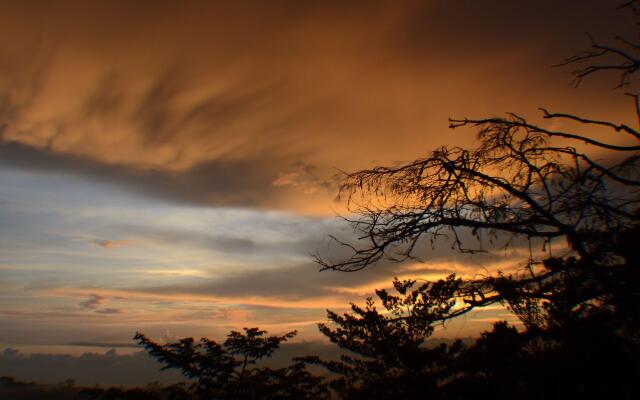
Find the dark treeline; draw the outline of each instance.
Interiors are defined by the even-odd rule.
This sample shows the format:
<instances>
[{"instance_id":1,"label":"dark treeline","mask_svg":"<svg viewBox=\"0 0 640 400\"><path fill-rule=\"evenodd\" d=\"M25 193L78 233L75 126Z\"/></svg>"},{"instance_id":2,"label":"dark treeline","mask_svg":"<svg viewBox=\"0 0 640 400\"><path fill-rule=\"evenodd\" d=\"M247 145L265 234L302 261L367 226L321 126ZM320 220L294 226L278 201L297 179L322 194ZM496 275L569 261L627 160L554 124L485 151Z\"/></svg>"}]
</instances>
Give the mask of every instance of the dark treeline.
<instances>
[{"instance_id":1,"label":"dark treeline","mask_svg":"<svg viewBox=\"0 0 640 400\"><path fill-rule=\"evenodd\" d=\"M186 338L172 343L158 344L139 333L135 339L166 368L178 368L189 382L166 386L153 384L143 388L79 388L68 382L57 385L23 384L7 378L0 379L0 395L28 399L295 399L394 399L399 397L446 399L490 398L507 399L545 399L587 397L628 399L637 397L635 379L640 371L637 336L629 334L619 311L600 309L585 313L572 308L567 312L566 302L573 301L573 293L554 293L558 300L549 303L543 317L546 328L517 329L504 321L495 323L492 330L485 332L474 343L452 342L429 346L429 338L436 324L457 308L455 294L464 280L452 276L436 282L393 281L394 291L378 290L376 299L369 298L363 306L352 304L350 312L341 315L328 311L328 323L319 325L320 330L335 344L349 353L337 361L311 356L296 358L285 368L272 368L259 362L270 357L282 343L294 337L295 331L274 337L257 328L245 328L243 332L232 331L222 343L213 340ZM547 268L556 268L557 259L549 259Z\"/></svg>"},{"instance_id":2,"label":"dark treeline","mask_svg":"<svg viewBox=\"0 0 640 400\"><path fill-rule=\"evenodd\" d=\"M180 395L214 399L373 399L418 398L449 399L488 398L500 399L637 398L635 378L640 377L640 254L636 248L640 234L640 131L628 125L542 109L543 125L535 125L519 115L481 119L451 119L451 128L470 127L479 130L477 145L472 149L444 147L408 164L364 170L340 176L340 189L356 218L349 220L362 239L356 243L333 240L351 251L350 258L334 261L318 255L316 259L323 269L355 272L384 259L399 261L415 258L415 250L430 242L434 247L447 242L461 252L489 251L528 243L530 259L521 267L476 278L448 277L435 282L393 281L394 293L380 290L362 306L354 305L343 316L328 310L328 323L319 324L320 332L347 353L338 362L311 356L294 359L289 367L277 369L256 366L256 362L271 355L278 345L296 333L270 337L256 328L231 333L225 343L188 339L160 346L139 333L135 339L167 368L177 368L196 382ZM617 74L615 83L635 100L635 112L640 117L638 94L634 92L633 76L640 66L640 45L631 38L617 37L612 45L591 38L591 48L567 59L562 65L574 67L574 86L595 75ZM510 309L521 322L519 329L502 320L470 346L459 342L432 347L426 344L435 327L476 309L499 303ZM640 18L640 1L629 1L619 8ZM311 367L327 370L329 375L313 374Z\"/></svg>"},{"instance_id":3,"label":"dark treeline","mask_svg":"<svg viewBox=\"0 0 640 400\"><path fill-rule=\"evenodd\" d=\"M158 344L140 332L134 337L164 368L179 369L190 382L171 386L142 389L79 389L78 396L97 399L382 399L411 398L448 399L504 399L639 398L636 381L640 374L640 253L637 248L640 237L640 131L628 125L542 109L543 125L537 125L514 113L502 118L451 120L451 128L472 127L479 130L477 145L470 149L445 147L408 164L360 171L340 177L341 189L357 217L350 222L363 239L359 243L334 242L352 251L350 258L334 261L317 256L321 268L354 272L384 259L403 260L414 258L416 250L425 244L443 245L443 238L461 252L490 251L524 242L531 248L529 260L521 267L476 278L452 276L436 281L393 280L394 291L378 290L373 298L343 314L328 311L328 322L319 324L320 332L346 353L338 360L327 360L312 355L293 359L289 367L271 368L264 361L297 332L272 337L257 327L231 332L225 341L186 338L173 343ZM575 86L590 76L615 73L617 85L634 101L639 118L638 94L634 92L633 76L640 67L640 45L631 38L617 37L611 45L592 39L591 48L567 59L564 65L574 66ZM501 320L472 343L455 342L429 346L429 339L435 327L472 311L498 303L510 309L520 322L517 327ZM630 12L640 19L640 0L623 3L621 12ZM556 130L557 122L568 130Z\"/></svg>"}]
</instances>

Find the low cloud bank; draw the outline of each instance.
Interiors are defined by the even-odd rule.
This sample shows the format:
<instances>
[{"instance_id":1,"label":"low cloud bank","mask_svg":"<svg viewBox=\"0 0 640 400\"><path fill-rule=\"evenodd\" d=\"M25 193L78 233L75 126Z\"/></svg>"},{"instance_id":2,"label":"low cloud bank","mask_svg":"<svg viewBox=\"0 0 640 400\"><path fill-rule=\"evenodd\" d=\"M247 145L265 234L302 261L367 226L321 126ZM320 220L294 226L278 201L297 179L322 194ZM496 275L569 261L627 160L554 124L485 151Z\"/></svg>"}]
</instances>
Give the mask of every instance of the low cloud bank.
<instances>
[{"instance_id":1,"label":"low cloud bank","mask_svg":"<svg viewBox=\"0 0 640 400\"><path fill-rule=\"evenodd\" d=\"M0 352L0 376L10 376L22 381L33 381L41 383L54 383L63 382L70 379L81 385L116 385L135 386L142 385L155 381L166 383L178 382L185 379L176 371L160 371L160 365L143 352L138 352L128 355L118 354L115 349L111 349L102 354L98 353L85 353L79 356L74 356L66 354L48 354L36 353L27 355L10 348Z\"/></svg>"}]
</instances>

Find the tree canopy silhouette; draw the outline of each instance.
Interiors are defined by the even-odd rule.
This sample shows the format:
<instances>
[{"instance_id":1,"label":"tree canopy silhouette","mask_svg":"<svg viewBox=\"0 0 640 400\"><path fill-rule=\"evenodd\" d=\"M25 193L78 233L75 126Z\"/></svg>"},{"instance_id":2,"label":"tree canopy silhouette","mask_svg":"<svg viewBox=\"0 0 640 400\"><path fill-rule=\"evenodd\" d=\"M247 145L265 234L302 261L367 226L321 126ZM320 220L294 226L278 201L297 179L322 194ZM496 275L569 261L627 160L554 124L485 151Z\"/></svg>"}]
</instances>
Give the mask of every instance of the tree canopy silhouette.
<instances>
[{"instance_id":1,"label":"tree canopy silhouette","mask_svg":"<svg viewBox=\"0 0 640 400\"><path fill-rule=\"evenodd\" d=\"M460 252L477 253L528 243L531 257L521 269L511 273L495 272L479 278L454 278L422 284L424 289L447 285L447 298L441 299L427 291L412 299L414 308L426 299L443 301L438 313L428 313L426 325L447 321L478 308L498 303L505 305L519 318L525 328L519 331L504 323L497 323L492 332L485 332L476 345L457 353L453 375L435 381L443 398L455 398L478 394L501 398L549 398L598 394L605 397L632 398L634 377L640 375L637 357L640 353L640 317L637 305L640 300L640 261L636 247L640 232L640 131L626 124L541 109L543 123L537 125L512 112L504 117L450 119L450 129L466 127L478 129L477 144L474 148L443 147L424 157L403 165L372 168L342 175L340 190L355 217L347 219L361 235L357 244L332 238L352 252L347 259L331 260L318 254L316 261L325 269L354 272L383 260L402 261L416 258L416 251L425 244L442 245L443 236ZM567 59L560 65L576 65L573 84L578 87L584 78L606 71L618 73L618 87L630 89L640 63L640 44L618 36L616 46L602 44L592 38L592 48ZM392 347L401 343L388 337L387 323L415 323L411 314L385 319L369 303L365 309L353 308L354 315L338 316L329 311L328 316L338 328L332 330L321 324L321 331L341 346L371 358L368 348L352 340L361 336L372 346L379 339ZM323 364L353 382L352 374L374 364L343 360L343 364ZM640 18L640 1L630 1L621 6ZM640 122L637 93L626 93L635 98L635 111ZM373 359L386 353L381 350ZM394 315L393 307L386 310Z\"/></svg>"},{"instance_id":2,"label":"tree canopy silhouette","mask_svg":"<svg viewBox=\"0 0 640 400\"><path fill-rule=\"evenodd\" d=\"M638 259L631 243L638 235L640 212L640 131L627 125L541 109L545 124L537 125L516 114L482 119L450 119L450 128L470 127L479 129L477 146L473 148L443 147L425 157L403 165L373 168L342 175L340 189L356 217L349 220L362 239L356 244L334 239L351 250L351 257L335 261L318 255L316 260L325 270L356 271L386 259L398 261L414 258L417 247L430 240L432 245L440 245L442 236L448 237L459 252L487 251L486 241L513 244L515 239L523 239L547 251L538 256L531 252L530 260L522 271L462 281L453 295L463 306L451 309L444 319L455 317L478 307L500 302L508 304L529 328L551 322L543 315L559 305L586 313L595 308L636 315L624 305L638 298ZM579 84L583 78L602 71L617 71L621 74L619 85L627 88L640 63L640 45L620 36L620 48L593 42L592 49L567 59L565 64L589 63L573 72ZM640 17L639 1L623 4ZM555 121L571 125L577 130L551 128ZM550 254L551 245L565 251L559 255Z\"/></svg>"},{"instance_id":3,"label":"tree canopy silhouette","mask_svg":"<svg viewBox=\"0 0 640 400\"><path fill-rule=\"evenodd\" d=\"M281 336L264 336L268 332L254 328L244 328L244 332L233 331L229 333L224 343L220 344L211 339L201 338L198 343L192 338L185 338L173 343L159 344L151 340L141 333L137 333L134 338L155 358L164 365L163 369L177 368L188 378L196 380L190 390L202 399L320 399L327 397L328 392L322 382L324 378L311 375L305 368L303 363L297 362L285 368L274 369L266 366L255 366L258 361L270 357L280 344L296 336L296 331L289 332Z\"/></svg>"},{"instance_id":4,"label":"tree canopy silhouette","mask_svg":"<svg viewBox=\"0 0 640 400\"><path fill-rule=\"evenodd\" d=\"M450 346L443 344L433 347L424 346L434 330L434 323L455 305L451 295L459 283L452 277L433 284L426 283L415 286L416 281L395 279L393 283L397 295L381 290L375 291L383 307L382 312L377 309L373 298L368 298L365 307L351 304L351 312L340 315L328 310L329 324L321 323L318 328L333 343L355 355L342 355L340 361L328 361L315 357L302 358L303 362L322 366L338 377L329 383L340 399L385 399L421 396L440 399L440 383L454 374L452 361L461 355L463 348L460 340Z\"/></svg>"}]
</instances>

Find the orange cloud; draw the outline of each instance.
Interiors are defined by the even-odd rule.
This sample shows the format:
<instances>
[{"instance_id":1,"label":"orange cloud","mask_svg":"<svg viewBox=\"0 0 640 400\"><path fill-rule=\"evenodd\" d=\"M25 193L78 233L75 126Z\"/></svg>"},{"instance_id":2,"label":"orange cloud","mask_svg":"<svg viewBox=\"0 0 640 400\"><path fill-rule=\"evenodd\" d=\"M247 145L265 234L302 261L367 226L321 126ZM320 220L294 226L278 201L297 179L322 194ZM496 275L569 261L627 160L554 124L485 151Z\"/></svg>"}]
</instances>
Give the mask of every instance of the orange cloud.
<instances>
[{"instance_id":1,"label":"orange cloud","mask_svg":"<svg viewBox=\"0 0 640 400\"><path fill-rule=\"evenodd\" d=\"M614 92L604 100L602 90L586 85L578 93L566 86L567 76L547 68L583 46L576 32L590 31L608 21L619 26L618 13L608 4L591 4L578 14L573 3L544 0L545 5L506 6L497 0L449 7L433 1L376 2L365 6L358 2L304 2L285 0L274 4L254 1L241 5L230 2L93 2L67 1L41 6L36 14L28 3L7 2L0 5L0 59L6 60L0 72L0 95L3 101L0 161L33 168L61 168L66 171L126 185L129 189L174 200L211 205L254 206L331 214L333 193L318 190L337 169L348 170L414 159L443 144L466 145L474 141L473 132L452 134L447 128L447 117L494 115L508 110L527 114L542 106L633 123L627 98ZM315 165L313 173L301 165ZM42 24L40 15L47 15L47 24Z\"/></svg>"}]
</instances>

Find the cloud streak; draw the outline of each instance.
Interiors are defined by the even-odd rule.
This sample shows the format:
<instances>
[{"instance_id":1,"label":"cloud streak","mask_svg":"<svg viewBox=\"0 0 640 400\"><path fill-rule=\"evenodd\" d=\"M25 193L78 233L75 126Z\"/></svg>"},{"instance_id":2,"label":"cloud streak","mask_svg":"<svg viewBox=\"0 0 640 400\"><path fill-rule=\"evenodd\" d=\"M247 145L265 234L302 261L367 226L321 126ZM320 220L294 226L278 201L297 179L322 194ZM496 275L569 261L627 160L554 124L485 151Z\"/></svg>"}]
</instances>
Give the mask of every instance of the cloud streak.
<instances>
[{"instance_id":1,"label":"cloud streak","mask_svg":"<svg viewBox=\"0 0 640 400\"><path fill-rule=\"evenodd\" d=\"M1 126L0 157L4 166L62 171L125 186L136 192L176 202L203 205L224 205L329 211L333 194L322 190L335 168L347 170L416 157L445 143L466 144L472 136L446 134L447 116L530 110L548 102L543 93L553 93L555 103L592 111L593 90L586 86L578 99L561 83L563 76L532 67L534 58L542 65L553 64L580 47L582 36L569 33L585 31L604 34L621 23L607 0L589 0L578 6L569 1L545 1L515 7L496 0L482 3L467 1L449 7L433 1L383 2L370 5L332 1L309 4L285 0L266 5L253 1L239 5L227 3L126 3L92 4L70 1L39 11L48 15L48 23L41 25L29 6L12 3L2 4L0 56L7 61L0 69ZM620 98L598 112L622 117ZM489 100L464 93L492 93Z\"/></svg>"},{"instance_id":2,"label":"cloud streak","mask_svg":"<svg viewBox=\"0 0 640 400\"><path fill-rule=\"evenodd\" d=\"M103 304L105 302L105 298L102 296L94 294L91 294L88 299L79 303L79 306L84 309L89 309L93 310L97 308L98 306Z\"/></svg>"},{"instance_id":3,"label":"cloud streak","mask_svg":"<svg viewBox=\"0 0 640 400\"><path fill-rule=\"evenodd\" d=\"M92 242L98 246L108 250L117 248L122 247L130 246L133 242L129 240L118 240L100 239L96 239Z\"/></svg>"},{"instance_id":4,"label":"cloud streak","mask_svg":"<svg viewBox=\"0 0 640 400\"><path fill-rule=\"evenodd\" d=\"M159 372L160 366L145 353L139 352L128 355L121 355L112 349L102 353L85 353L77 357L69 355L57 354L38 353L27 355L7 347L0 354L0 376L12 376L18 379L51 383L58 383L74 378L79 384L88 385L102 384L107 385L143 385L153 381L177 382L183 380L178 371Z\"/></svg>"}]
</instances>

